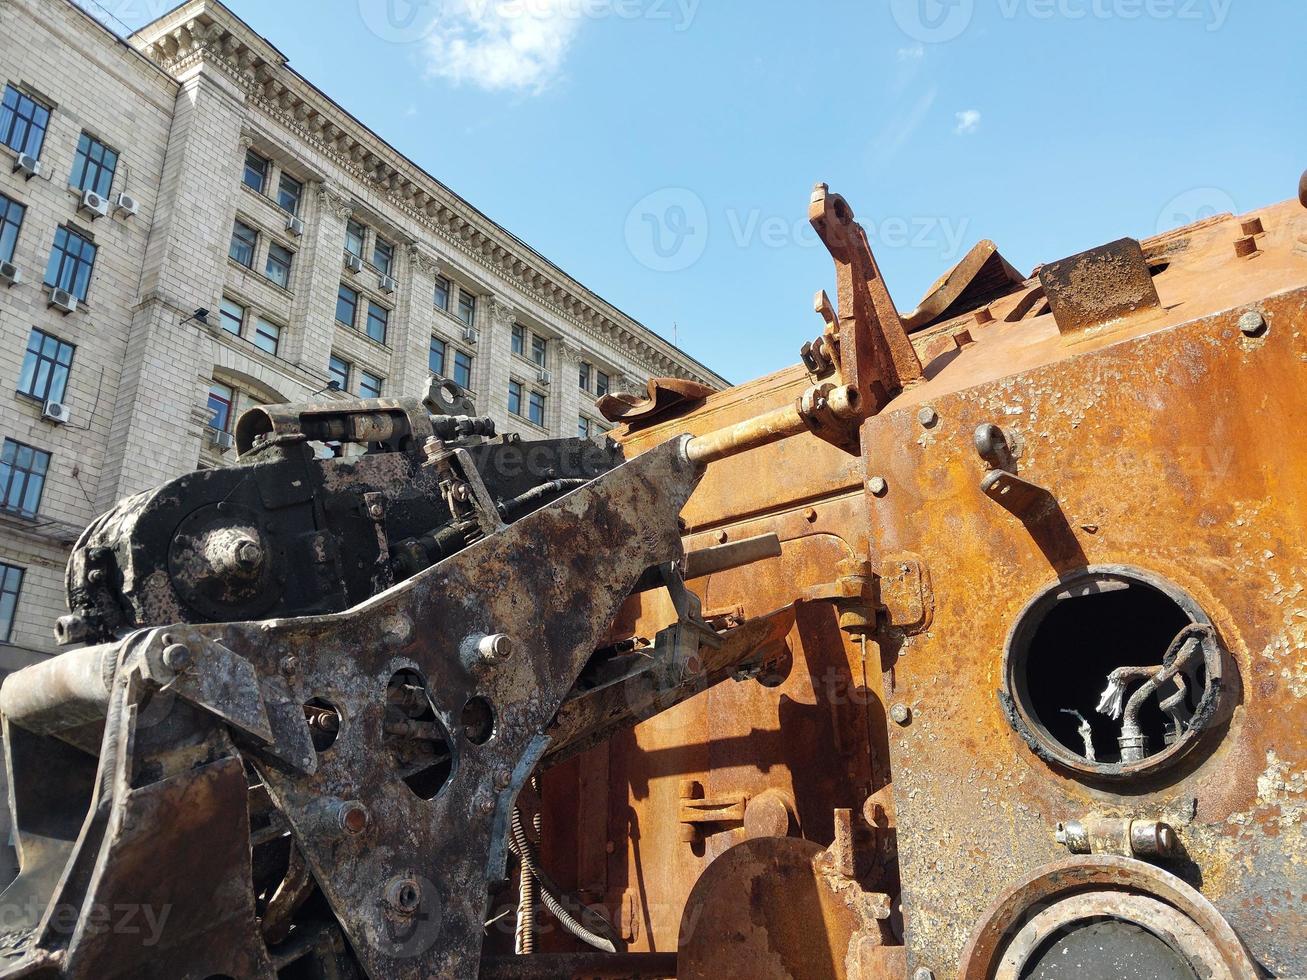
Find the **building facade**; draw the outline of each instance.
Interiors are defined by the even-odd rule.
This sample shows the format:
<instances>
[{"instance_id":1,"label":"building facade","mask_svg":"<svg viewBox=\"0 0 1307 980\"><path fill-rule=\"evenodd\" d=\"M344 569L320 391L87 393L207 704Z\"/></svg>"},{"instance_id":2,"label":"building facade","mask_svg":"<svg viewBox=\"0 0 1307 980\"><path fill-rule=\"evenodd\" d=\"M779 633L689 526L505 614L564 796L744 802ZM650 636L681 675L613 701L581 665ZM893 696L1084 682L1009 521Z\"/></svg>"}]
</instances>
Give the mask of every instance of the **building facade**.
<instances>
[{"instance_id":1,"label":"building facade","mask_svg":"<svg viewBox=\"0 0 1307 980\"><path fill-rule=\"evenodd\" d=\"M216 0L191 0L123 41L67 0L0 0L1 161L0 172L0 654L1 673L53 652L51 625L64 610L63 568L70 545L91 519L120 499L199 467L230 464L234 417L253 404L337 397L420 394L433 374L466 386L501 429L533 437L596 435L605 427L593 404L606 391L641 389L649 377L671 375L723 388L724 380L594 294L408 160L291 69L283 55Z\"/></svg>"}]
</instances>

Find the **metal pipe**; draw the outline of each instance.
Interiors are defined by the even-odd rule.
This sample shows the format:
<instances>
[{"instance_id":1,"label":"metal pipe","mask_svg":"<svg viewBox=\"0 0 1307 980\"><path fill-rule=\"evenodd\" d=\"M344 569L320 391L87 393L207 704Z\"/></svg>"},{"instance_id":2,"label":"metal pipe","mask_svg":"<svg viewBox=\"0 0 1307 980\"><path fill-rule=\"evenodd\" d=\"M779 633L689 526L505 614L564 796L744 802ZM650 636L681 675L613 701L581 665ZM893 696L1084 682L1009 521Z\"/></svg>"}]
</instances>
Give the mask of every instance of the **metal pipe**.
<instances>
[{"instance_id":1,"label":"metal pipe","mask_svg":"<svg viewBox=\"0 0 1307 980\"><path fill-rule=\"evenodd\" d=\"M800 413L797 402L733 425L691 438L685 446L686 457L695 465L706 465L754 449L759 448L808 431L808 427Z\"/></svg>"},{"instance_id":2,"label":"metal pipe","mask_svg":"<svg viewBox=\"0 0 1307 980\"><path fill-rule=\"evenodd\" d=\"M116 642L73 650L18 671L7 678L0 689L0 711L11 724L39 734L53 735L99 721L106 717L113 677L121 644Z\"/></svg>"}]
</instances>

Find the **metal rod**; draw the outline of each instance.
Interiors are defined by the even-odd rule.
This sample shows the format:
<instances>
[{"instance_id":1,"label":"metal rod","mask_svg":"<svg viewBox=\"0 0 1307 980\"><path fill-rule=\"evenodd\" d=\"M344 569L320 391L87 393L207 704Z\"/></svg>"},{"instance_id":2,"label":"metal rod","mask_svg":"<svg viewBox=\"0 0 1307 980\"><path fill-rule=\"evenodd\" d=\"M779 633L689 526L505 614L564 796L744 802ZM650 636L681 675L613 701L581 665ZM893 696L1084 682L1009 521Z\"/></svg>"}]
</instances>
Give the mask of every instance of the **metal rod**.
<instances>
[{"instance_id":1,"label":"metal rod","mask_svg":"<svg viewBox=\"0 0 1307 980\"><path fill-rule=\"evenodd\" d=\"M806 432L808 428L795 402L745 421L692 438L686 445L686 455L693 464L705 465Z\"/></svg>"}]
</instances>

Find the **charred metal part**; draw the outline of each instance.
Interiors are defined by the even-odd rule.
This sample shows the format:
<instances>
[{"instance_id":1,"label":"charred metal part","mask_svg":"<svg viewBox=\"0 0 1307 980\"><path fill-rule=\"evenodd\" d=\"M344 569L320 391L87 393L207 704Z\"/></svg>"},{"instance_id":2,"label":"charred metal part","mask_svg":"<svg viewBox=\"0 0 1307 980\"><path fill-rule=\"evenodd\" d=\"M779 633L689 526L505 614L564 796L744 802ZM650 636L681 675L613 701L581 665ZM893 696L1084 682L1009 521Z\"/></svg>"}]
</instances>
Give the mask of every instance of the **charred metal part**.
<instances>
[{"instance_id":1,"label":"charred metal part","mask_svg":"<svg viewBox=\"0 0 1307 980\"><path fill-rule=\"evenodd\" d=\"M306 440L327 443L377 444L391 451L399 451L434 434L430 414L418 399L371 399L366 400L263 406L252 408L242 414L236 425L235 434L238 453L242 456L252 451Z\"/></svg>"},{"instance_id":2,"label":"charred metal part","mask_svg":"<svg viewBox=\"0 0 1307 980\"><path fill-rule=\"evenodd\" d=\"M1177 961L1195 975L1222 980L1248 980L1260 974L1242 943L1218 911L1194 889L1167 872L1131 858L1105 855L1070 859L1039 869L1034 875L1012 886L987 910L962 957L961 980L986 980L998 977L1015 980L1034 966L1036 956L1049 950L1048 939L1061 934L1063 945L1053 946L1054 955L1061 955L1068 941L1081 948L1078 932L1090 930L1085 936L1099 954L1090 964L1112 975L1156 975L1159 961L1172 969ZM1119 924L1105 932L1094 930L1094 923Z\"/></svg>"},{"instance_id":3,"label":"charred metal part","mask_svg":"<svg viewBox=\"0 0 1307 980\"><path fill-rule=\"evenodd\" d=\"M1178 838L1172 826L1164 821L1153 819L1138 819L1089 816L1082 819L1058 823L1055 829L1055 839L1073 854L1114 854L1126 857L1153 858L1171 856L1178 848Z\"/></svg>"},{"instance_id":4,"label":"charred metal part","mask_svg":"<svg viewBox=\"0 0 1307 980\"><path fill-rule=\"evenodd\" d=\"M1045 265L1039 271L1038 277L1060 332L1065 338L1093 328L1107 326L1160 306L1160 300L1140 244L1137 240L1127 238Z\"/></svg>"}]
</instances>

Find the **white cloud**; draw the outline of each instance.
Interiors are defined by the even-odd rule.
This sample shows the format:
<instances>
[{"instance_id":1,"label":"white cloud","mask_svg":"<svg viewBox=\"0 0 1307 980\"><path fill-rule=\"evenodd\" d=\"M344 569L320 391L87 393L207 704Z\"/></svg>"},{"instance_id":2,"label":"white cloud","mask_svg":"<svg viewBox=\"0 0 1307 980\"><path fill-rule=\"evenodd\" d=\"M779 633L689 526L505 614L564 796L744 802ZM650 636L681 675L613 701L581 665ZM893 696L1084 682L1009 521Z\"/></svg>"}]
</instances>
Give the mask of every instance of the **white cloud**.
<instances>
[{"instance_id":1,"label":"white cloud","mask_svg":"<svg viewBox=\"0 0 1307 980\"><path fill-rule=\"evenodd\" d=\"M925 49L923 44L918 44L910 47L899 48L897 51L897 57L899 61L919 61L924 57Z\"/></svg>"},{"instance_id":2,"label":"white cloud","mask_svg":"<svg viewBox=\"0 0 1307 980\"><path fill-rule=\"evenodd\" d=\"M581 26L582 12L576 3L568 0L444 0L440 14L425 42L430 74L458 83L470 84L489 90L519 90L539 93L558 77L569 48Z\"/></svg>"},{"instance_id":3,"label":"white cloud","mask_svg":"<svg viewBox=\"0 0 1307 980\"><path fill-rule=\"evenodd\" d=\"M974 109L967 109L955 113L956 123L954 132L958 135L965 135L972 134L978 131L981 120L981 112Z\"/></svg>"}]
</instances>

